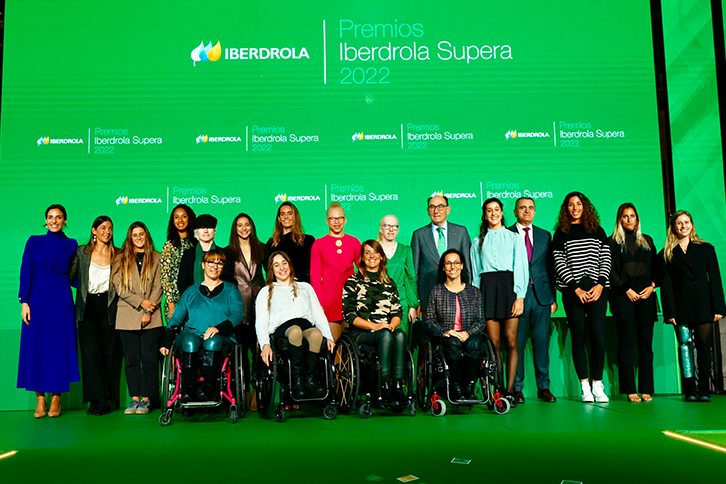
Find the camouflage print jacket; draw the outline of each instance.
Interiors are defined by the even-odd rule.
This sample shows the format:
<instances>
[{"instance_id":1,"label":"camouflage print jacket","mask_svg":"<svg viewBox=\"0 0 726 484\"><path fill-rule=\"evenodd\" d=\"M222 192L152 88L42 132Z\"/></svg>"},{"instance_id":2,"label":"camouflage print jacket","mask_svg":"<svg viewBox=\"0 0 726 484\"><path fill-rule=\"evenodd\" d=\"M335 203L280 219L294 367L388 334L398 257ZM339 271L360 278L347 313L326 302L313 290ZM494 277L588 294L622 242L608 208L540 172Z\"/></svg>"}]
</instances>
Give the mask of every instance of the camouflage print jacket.
<instances>
[{"instance_id":1,"label":"camouflage print jacket","mask_svg":"<svg viewBox=\"0 0 726 484\"><path fill-rule=\"evenodd\" d=\"M357 316L374 323L390 323L393 318L402 316L397 287L393 280L387 283L379 281L377 273L368 272L366 279L360 279L355 274L349 277L343 288L343 315L348 324L352 326Z\"/></svg>"}]
</instances>

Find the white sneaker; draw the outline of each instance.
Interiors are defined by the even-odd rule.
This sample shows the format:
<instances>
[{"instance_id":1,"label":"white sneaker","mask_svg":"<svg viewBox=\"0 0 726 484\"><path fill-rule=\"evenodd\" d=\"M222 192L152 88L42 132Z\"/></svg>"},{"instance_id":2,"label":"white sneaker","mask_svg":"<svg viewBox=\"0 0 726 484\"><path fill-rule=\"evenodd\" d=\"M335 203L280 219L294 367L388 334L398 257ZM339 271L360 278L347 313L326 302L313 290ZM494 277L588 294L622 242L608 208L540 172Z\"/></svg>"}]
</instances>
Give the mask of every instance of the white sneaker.
<instances>
[{"instance_id":1,"label":"white sneaker","mask_svg":"<svg viewBox=\"0 0 726 484\"><path fill-rule=\"evenodd\" d=\"M604 387L601 381L593 381L592 389L592 393L594 397L595 402L600 403L609 403L609 398L604 392Z\"/></svg>"},{"instance_id":2,"label":"white sneaker","mask_svg":"<svg viewBox=\"0 0 726 484\"><path fill-rule=\"evenodd\" d=\"M590 387L589 381L581 381L582 392L581 399L583 403L593 403L594 399L593 394Z\"/></svg>"}]
</instances>

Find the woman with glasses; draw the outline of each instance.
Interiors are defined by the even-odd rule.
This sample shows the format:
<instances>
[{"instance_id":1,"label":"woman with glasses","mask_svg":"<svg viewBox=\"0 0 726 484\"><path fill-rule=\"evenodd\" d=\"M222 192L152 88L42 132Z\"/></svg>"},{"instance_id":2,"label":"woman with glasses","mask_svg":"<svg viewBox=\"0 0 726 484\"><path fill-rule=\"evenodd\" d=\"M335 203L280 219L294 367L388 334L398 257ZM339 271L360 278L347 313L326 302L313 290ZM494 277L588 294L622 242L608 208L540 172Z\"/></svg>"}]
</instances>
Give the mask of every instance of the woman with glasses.
<instances>
[{"instance_id":1,"label":"woman with glasses","mask_svg":"<svg viewBox=\"0 0 726 484\"><path fill-rule=\"evenodd\" d=\"M419 304L417 293L416 277L411 248L404 244L397 242L396 238L399 232L399 220L393 215L386 215L381 219L378 240L387 258L387 274L395 282L398 289L400 303L402 308L402 315L400 327L404 332L409 333L409 324L415 322L417 315L417 308Z\"/></svg>"},{"instance_id":2,"label":"woman with glasses","mask_svg":"<svg viewBox=\"0 0 726 484\"><path fill-rule=\"evenodd\" d=\"M134 222L129 227L126 238L120 251L115 258L112 276L113 285L119 298L116 320L116 325L122 344L124 352L126 378L131 402L124 412L127 416L149 414L151 401L155 399L159 387L158 345L163 330L160 306L162 293L161 278L161 255L155 250L152 238L145 224L141 222Z\"/></svg>"},{"instance_id":3,"label":"woman with glasses","mask_svg":"<svg viewBox=\"0 0 726 484\"><path fill-rule=\"evenodd\" d=\"M483 318L481 292L475 287L463 282L461 277L464 266L464 255L456 249L448 249L442 256L439 264L438 283L430 293L425 314L426 326L434 344L442 346L451 372L451 392L453 400L476 400L475 390L485 349L482 333L485 329L486 324Z\"/></svg>"},{"instance_id":4,"label":"woman with glasses","mask_svg":"<svg viewBox=\"0 0 726 484\"><path fill-rule=\"evenodd\" d=\"M472 241L471 256L473 275L473 285L480 288L482 297L488 336L501 356L501 342L503 338L507 353L506 378L506 396L512 407L516 407L516 402L513 396L518 360L517 334L518 330L518 317L522 314L530 277L527 253L523 238L516 233L505 228L502 202L496 198L490 198L485 201L482 208L480 235ZM499 358L502 363L504 358Z\"/></svg>"},{"instance_id":5,"label":"woman with glasses","mask_svg":"<svg viewBox=\"0 0 726 484\"><path fill-rule=\"evenodd\" d=\"M311 270L311 283L330 323L331 331L335 341L341 335L344 327L342 291L346 281L354 272L356 263L360 258L361 245L357 238L343 233L346 222L345 211L339 203L333 201L328 208L326 222L329 227L329 234L315 241L312 247L310 270Z\"/></svg>"}]
</instances>

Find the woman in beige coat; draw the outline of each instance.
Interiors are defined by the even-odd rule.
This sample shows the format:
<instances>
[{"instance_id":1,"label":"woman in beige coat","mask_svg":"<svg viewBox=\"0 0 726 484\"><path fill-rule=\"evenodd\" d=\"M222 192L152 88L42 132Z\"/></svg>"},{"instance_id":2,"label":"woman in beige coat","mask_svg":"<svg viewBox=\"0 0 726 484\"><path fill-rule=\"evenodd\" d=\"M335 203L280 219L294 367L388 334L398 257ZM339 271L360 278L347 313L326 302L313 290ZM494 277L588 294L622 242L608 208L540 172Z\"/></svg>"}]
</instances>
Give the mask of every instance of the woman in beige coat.
<instances>
[{"instance_id":1,"label":"woman in beige coat","mask_svg":"<svg viewBox=\"0 0 726 484\"><path fill-rule=\"evenodd\" d=\"M159 385L158 378L158 347L163 331L161 311L159 307L162 295L160 253L154 250L153 242L146 226L141 222L135 222L130 225L120 253L114 258L113 277L113 284L119 298L116 320L116 328L119 332L124 351L126 376L131 402L125 411L127 415L149 413L151 400L156 397Z\"/></svg>"}]
</instances>

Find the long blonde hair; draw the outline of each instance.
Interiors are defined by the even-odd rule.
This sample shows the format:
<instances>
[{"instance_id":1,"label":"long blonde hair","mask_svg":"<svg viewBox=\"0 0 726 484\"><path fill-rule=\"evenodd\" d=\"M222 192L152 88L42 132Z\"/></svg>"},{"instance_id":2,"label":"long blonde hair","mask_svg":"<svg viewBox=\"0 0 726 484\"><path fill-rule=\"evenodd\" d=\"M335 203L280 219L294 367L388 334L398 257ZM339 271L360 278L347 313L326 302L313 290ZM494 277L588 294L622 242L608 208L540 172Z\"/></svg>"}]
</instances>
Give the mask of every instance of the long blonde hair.
<instances>
[{"instance_id":1,"label":"long blonde hair","mask_svg":"<svg viewBox=\"0 0 726 484\"><path fill-rule=\"evenodd\" d=\"M284 251L275 251L270 255L266 272L266 284L268 288L268 313L271 309L271 303L274 287L273 283L276 282L276 277L273 270L273 259L278 255L282 256L284 260L286 260L289 266L292 283L291 285L294 298L297 298L297 282L295 278L294 269L291 259Z\"/></svg>"},{"instance_id":2,"label":"long blonde hair","mask_svg":"<svg viewBox=\"0 0 726 484\"><path fill-rule=\"evenodd\" d=\"M689 241L698 244L705 242L704 240L697 236L695 228L691 214L688 211L680 210L674 213L670 218L667 236L664 249L664 258L666 262L671 262L674 248L678 245L678 238L675 227L676 221L681 215L687 215L692 225L692 229L689 235Z\"/></svg>"},{"instance_id":3,"label":"long blonde hair","mask_svg":"<svg viewBox=\"0 0 726 484\"><path fill-rule=\"evenodd\" d=\"M132 271L136 271L136 254L132 240L132 233L135 228L142 228L146 233L146 239L143 249L145 254L144 259L140 273L141 289L142 293L146 293L153 281L153 273L154 269L153 264L153 256L155 251L153 241L149 232L146 226L143 222L137 221L130 225L125 239L121 249L116 255L114 259L114 273L120 273L121 279L121 287L126 291L131 291Z\"/></svg>"},{"instance_id":4,"label":"long blonde hair","mask_svg":"<svg viewBox=\"0 0 726 484\"><path fill-rule=\"evenodd\" d=\"M614 241L621 247L621 251L625 252L627 249L625 241L625 230L622 225L622 218L623 214L626 209L632 209L635 214L637 222L633 232L636 240L636 244L645 250L651 250L651 249L641 231L640 219L637 210L633 204L629 202L627 202L620 205L617 212L615 229L612 235Z\"/></svg>"}]
</instances>

